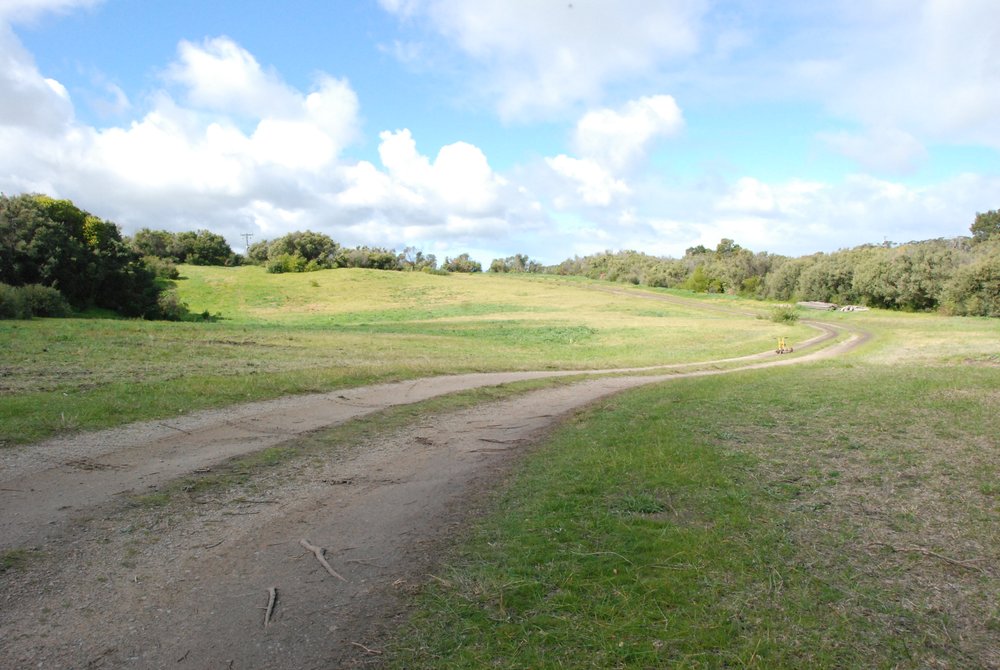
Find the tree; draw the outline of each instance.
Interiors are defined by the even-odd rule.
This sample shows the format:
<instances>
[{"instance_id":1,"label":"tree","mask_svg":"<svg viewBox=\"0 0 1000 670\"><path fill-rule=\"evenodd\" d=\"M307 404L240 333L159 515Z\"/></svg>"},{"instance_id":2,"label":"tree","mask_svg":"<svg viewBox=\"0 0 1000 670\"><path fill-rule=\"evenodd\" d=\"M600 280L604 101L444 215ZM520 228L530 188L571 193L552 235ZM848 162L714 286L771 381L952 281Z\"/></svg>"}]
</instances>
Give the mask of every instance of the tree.
<instances>
[{"instance_id":1,"label":"tree","mask_svg":"<svg viewBox=\"0 0 1000 670\"><path fill-rule=\"evenodd\" d=\"M164 230L151 230L148 228L142 228L132 237L132 246L144 256L152 256L160 258L176 260L171 257L170 250L173 244L174 234Z\"/></svg>"},{"instance_id":2,"label":"tree","mask_svg":"<svg viewBox=\"0 0 1000 670\"><path fill-rule=\"evenodd\" d=\"M464 253L453 259L446 257L442 268L448 272L469 273L474 273L483 271L480 263L471 259L469 253Z\"/></svg>"},{"instance_id":3,"label":"tree","mask_svg":"<svg viewBox=\"0 0 1000 670\"><path fill-rule=\"evenodd\" d=\"M14 197L0 196L0 282L15 286L39 285L56 289L78 310L93 306L110 309L128 316L157 317L156 301L159 290L154 274L147 268L140 255L122 237L118 226L82 210L67 200L57 200L41 195L23 195Z\"/></svg>"},{"instance_id":4,"label":"tree","mask_svg":"<svg viewBox=\"0 0 1000 670\"><path fill-rule=\"evenodd\" d=\"M1000 210L991 210L984 213L977 213L974 222L970 227L973 238L976 242L981 242L991 238L1000 236Z\"/></svg>"},{"instance_id":5,"label":"tree","mask_svg":"<svg viewBox=\"0 0 1000 670\"><path fill-rule=\"evenodd\" d=\"M952 278L945 290L943 302L948 310L954 314L960 315L1000 317L1000 244L996 244L993 253L985 255L975 262L958 270Z\"/></svg>"},{"instance_id":6,"label":"tree","mask_svg":"<svg viewBox=\"0 0 1000 670\"><path fill-rule=\"evenodd\" d=\"M490 268L490 272L501 273L534 273L542 271L542 265L536 261L532 261L526 254L516 254L503 259L494 259L491 263Z\"/></svg>"},{"instance_id":7,"label":"tree","mask_svg":"<svg viewBox=\"0 0 1000 670\"><path fill-rule=\"evenodd\" d=\"M435 254L429 254L425 255L422 251L412 246L408 246L397 256L397 264L400 269L410 271L425 270L435 270L437 267L437 260Z\"/></svg>"},{"instance_id":8,"label":"tree","mask_svg":"<svg viewBox=\"0 0 1000 670\"><path fill-rule=\"evenodd\" d=\"M177 262L198 265L227 265L234 264L236 256L231 248L222 236L203 229L194 232L188 231L175 234L170 250L170 255L176 258Z\"/></svg>"},{"instance_id":9,"label":"tree","mask_svg":"<svg viewBox=\"0 0 1000 670\"><path fill-rule=\"evenodd\" d=\"M272 259L284 255L297 255L303 258L307 263L312 262L320 268L329 268L336 267L340 245L327 235L307 230L303 232L299 231L293 232L275 240L269 244L267 254Z\"/></svg>"},{"instance_id":10,"label":"tree","mask_svg":"<svg viewBox=\"0 0 1000 670\"><path fill-rule=\"evenodd\" d=\"M741 250L741 246L737 244L731 239L727 238L720 239L720 241L715 251L716 257L723 257L731 255Z\"/></svg>"}]
</instances>

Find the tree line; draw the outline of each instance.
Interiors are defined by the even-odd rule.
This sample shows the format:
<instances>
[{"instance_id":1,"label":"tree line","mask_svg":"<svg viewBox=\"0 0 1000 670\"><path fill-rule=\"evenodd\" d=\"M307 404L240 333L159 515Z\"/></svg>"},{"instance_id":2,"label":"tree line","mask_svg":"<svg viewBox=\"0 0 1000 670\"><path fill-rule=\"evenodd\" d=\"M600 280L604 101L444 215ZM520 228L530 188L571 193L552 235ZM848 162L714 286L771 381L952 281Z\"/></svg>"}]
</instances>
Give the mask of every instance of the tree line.
<instances>
[{"instance_id":1,"label":"tree line","mask_svg":"<svg viewBox=\"0 0 1000 670\"><path fill-rule=\"evenodd\" d=\"M122 235L119 227L77 207L71 202L33 193L10 197L0 194L0 319L58 315L95 308L106 309L126 316L156 319L178 319L191 317L173 289L178 264L223 265L257 264L272 273L299 272L336 268L367 268L392 271L453 272L482 272L482 265L465 253L438 263L436 256L408 246L402 251L368 246L344 247L325 234L301 230L251 245L245 257L234 252L223 237L207 230L173 232L143 228L130 238ZM547 267L523 254L494 259L488 269L494 273L541 273L582 276L602 280L783 301L814 300L914 311L937 310L956 315L1000 316L1000 210L976 214L969 236L895 244L873 244L795 258L749 250L726 238L713 249L700 245L687 249L682 259L659 257L632 250L578 256Z\"/></svg>"},{"instance_id":2,"label":"tree line","mask_svg":"<svg viewBox=\"0 0 1000 670\"><path fill-rule=\"evenodd\" d=\"M911 311L941 311L948 314L1000 317L1000 211L977 214L970 236L895 244L868 244L831 253L820 253L794 258L746 249L729 239L722 239L714 250L701 245L689 248L681 259L657 257L635 251L607 252L569 259L544 271L555 273L658 287L689 289L696 292L736 294L753 298L784 301L811 300Z\"/></svg>"}]
</instances>

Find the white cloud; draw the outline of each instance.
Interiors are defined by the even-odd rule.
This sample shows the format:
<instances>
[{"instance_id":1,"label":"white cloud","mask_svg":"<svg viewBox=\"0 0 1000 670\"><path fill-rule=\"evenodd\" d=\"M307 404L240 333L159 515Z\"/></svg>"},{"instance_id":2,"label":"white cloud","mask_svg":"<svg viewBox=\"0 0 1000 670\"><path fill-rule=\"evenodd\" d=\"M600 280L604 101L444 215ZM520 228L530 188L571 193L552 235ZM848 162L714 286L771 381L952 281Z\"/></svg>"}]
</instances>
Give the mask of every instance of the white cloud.
<instances>
[{"instance_id":1,"label":"white cloud","mask_svg":"<svg viewBox=\"0 0 1000 670\"><path fill-rule=\"evenodd\" d=\"M579 198L585 205L600 206L608 206L617 198L630 194L631 190L625 181L617 178L592 159L586 158L580 159L561 154L553 158L546 158L545 162L552 170L572 183ZM557 207L562 208L573 204L563 196L556 196L555 203Z\"/></svg>"},{"instance_id":2,"label":"white cloud","mask_svg":"<svg viewBox=\"0 0 1000 670\"><path fill-rule=\"evenodd\" d=\"M25 21L32 21L44 14L51 13L63 13L79 8L88 8L100 4L104 0L0 0L0 21L6 22Z\"/></svg>"},{"instance_id":3,"label":"white cloud","mask_svg":"<svg viewBox=\"0 0 1000 670\"><path fill-rule=\"evenodd\" d=\"M675 100L669 94L643 97L627 102L619 109L602 108L590 111L583 115L576 125L572 142L579 157L562 154L544 159L545 166L558 177L556 182L545 180L554 206L559 210L579 204L591 207L608 207L620 203L632 195L633 191L623 175L637 164L647 153L655 139L675 134L683 125L683 116ZM572 195L566 193L567 186L571 189Z\"/></svg>"},{"instance_id":4,"label":"white cloud","mask_svg":"<svg viewBox=\"0 0 1000 670\"><path fill-rule=\"evenodd\" d=\"M844 3L832 5L811 32L793 46L794 52L774 55L788 61L787 78L778 78L784 89L821 102L833 113L875 130L854 142L880 145L889 140L891 150L902 153L903 163L919 158L919 151L901 137L909 133L920 142L981 143L1000 149L1000 41L998 37L997 6L994 0L966 0L962 2L923 0L916 2L884 2L873 6ZM888 132L901 134L896 138L877 136Z\"/></svg>"},{"instance_id":5,"label":"white cloud","mask_svg":"<svg viewBox=\"0 0 1000 670\"><path fill-rule=\"evenodd\" d=\"M535 0L510 0L502 3L489 0L379 0L383 8L405 20L426 18L434 30L480 65L486 74L473 80L486 82L483 94L492 97L502 117L511 118L548 113L578 102L596 100L607 86L625 79L647 77L665 62L693 54L699 46L699 26L708 4L705 0L665 0L657 3L644 0L619 0L615 2L539 2Z\"/></svg>"},{"instance_id":6,"label":"white cloud","mask_svg":"<svg viewBox=\"0 0 1000 670\"><path fill-rule=\"evenodd\" d=\"M444 245L455 241L502 237L522 223L541 217L536 205L493 170L481 149L465 141L442 146L432 160L418 152L410 130L381 133L381 169L366 161L345 161L342 151L358 136L359 102L348 82L321 74L310 91L300 91L258 63L254 56L228 38L212 38L200 44L181 42L176 61L164 69L170 90L153 91L141 116L126 124L99 129L75 121L66 88L43 77L11 31L0 32L0 61L7 65L0 74L0 89L5 103L0 109L0 191L40 191L76 200L80 205L123 224L127 232L146 226L176 230L210 227L235 242L242 232L254 232L259 239L305 228L321 230L345 243L396 246L432 240Z\"/></svg>"},{"instance_id":7,"label":"white cloud","mask_svg":"<svg viewBox=\"0 0 1000 670\"><path fill-rule=\"evenodd\" d=\"M265 72L253 56L228 37L207 38L200 46L185 40L178 46L178 60L167 69L165 77L183 86L188 103L196 108L255 117L262 116L284 116L295 113L301 105L300 94L283 82L275 72Z\"/></svg>"},{"instance_id":8,"label":"white cloud","mask_svg":"<svg viewBox=\"0 0 1000 670\"><path fill-rule=\"evenodd\" d=\"M649 145L655 138L673 135L683 126L683 116L674 98L668 95L654 95L627 102L621 110L600 109L587 112L576 125L574 145L578 153L617 171L627 167L645 154Z\"/></svg>"},{"instance_id":9,"label":"white cloud","mask_svg":"<svg viewBox=\"0 0 1000 670\"><path fill-rule=\"evenodd\" d=\"M58 129L70 121L73 115L73 109L66 88L55 80L43 77L39 72L30 54L25 51L9 26L0 23L0 101L0 125L49 130Z\"/></svg>"},{"instance_id":10,"label":"white cloud","mask_svg":"<svg viewBox=\"0 0 1000 670\"><path fill-rule=\"evenodd\" d=\"M876 127L862 134L845 132L829 133L821 133L818 137L834 150L855 161L862 167L868 170L880 173L908 173L914 170L928 158L926 148L912 135L896 128Z\"/></svg>"},{"instance_id":11,"label":"white cloud","mask_svg":"<svg viewBox=\"0 0 1000 670\"><path fill-rule=\"evenodd\" d=\"M409 130L404 129L393 132L381 132L379 154L390 178L415 196L412 200L431 203L456 213L485 215L492 213L497 209L500 190L506 185L506 181L492 171L483 152L477 147L464 142L458 142L442 147L433 163L426 157L417 153L416 144Z\"/></svg>"}]
</instances>

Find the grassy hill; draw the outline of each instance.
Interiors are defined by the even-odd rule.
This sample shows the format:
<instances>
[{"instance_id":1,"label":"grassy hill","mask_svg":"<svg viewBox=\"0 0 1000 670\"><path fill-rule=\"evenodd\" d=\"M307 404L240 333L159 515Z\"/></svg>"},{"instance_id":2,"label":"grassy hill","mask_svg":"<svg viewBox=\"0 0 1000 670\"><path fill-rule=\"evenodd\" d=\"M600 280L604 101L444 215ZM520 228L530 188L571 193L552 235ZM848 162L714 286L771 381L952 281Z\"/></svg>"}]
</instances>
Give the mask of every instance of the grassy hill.
<instances>
[{"instance_id":1,"label":"grassy hill","mask_svg":"<svg viewBox=\"0 0 1000 670\"><path fill-rule=\"evenodd\" d=\"M709 360L769 350L780 335L796 341L812 335L806 326L781 324L736 313L701 309L696 301L665 303L643 299L644 293L581 279L526 275L439 275L347 269L300 274L268 274L258 267L234 268L183 266L177 291L193 312L219 315L217 321L172 323L114 319L42 319L0 322L0 343L5 351L0 389L0 444L28 442L67 430L89 429L251 400L430 375L479 371L614 368Z\"/></svg>"}]
</instances>

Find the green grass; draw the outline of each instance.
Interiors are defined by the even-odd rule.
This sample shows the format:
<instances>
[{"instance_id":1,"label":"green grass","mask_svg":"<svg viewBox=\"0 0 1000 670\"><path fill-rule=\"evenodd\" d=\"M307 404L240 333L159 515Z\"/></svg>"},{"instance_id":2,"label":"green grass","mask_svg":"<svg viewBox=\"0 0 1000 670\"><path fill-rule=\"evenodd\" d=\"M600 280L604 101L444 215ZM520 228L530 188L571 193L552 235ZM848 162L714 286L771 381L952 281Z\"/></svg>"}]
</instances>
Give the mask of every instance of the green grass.
<instances>
[{"instance_id":1,"label":"green grass","mask_svg":"<svg viewBox=\"0 0 1000 670\"><path fill-rule=\"evenodd\" d=\"M528 460L489 507L497 510L470 531L426 590L407 632L392 645L393 668L726 668L847 668L994 667L1000 658L995 635L1000 626L1000 536L997 531L1000 454L1000 369L992 361L1000 340L996 321L942 319L929 316L870 314L861 323L876 334L873 346L835 362L677 381L617 396L573 421Z\"/></svg>"},{"instance_id":2,"label":"green grass","mask_svg":"<svg viewBox=\"0 0 1000 670\"><path fill-rule=\"evenodd\" d=\"M0 574L23 569L28 566L32 559L38 552L22 548L15 548L0 552Z\"/></svg>"},{"instance_id":3,"label":"green grass","mask_svg":"<svg viewBox=\"0 0 1000 670\"><path fill-rule=\"evenodd\" d=\"M646 299L594 290L608 284L535 276L448 276L363 270L334 270L303 274L271 275L256 267L218 268L184 266L177 290L193 311L222 314L217 322L172 323L106 319L41 319L0 322L0 446L29 442L63 432L111 426L134 420L168 417L194 410L280 396L431 375L477 371L608 368L694 361L742 355L772 348L778 335L801 340L812 335L810 329L704 310L695 302L656 303Z\"/></svg>"}]
</instances>

